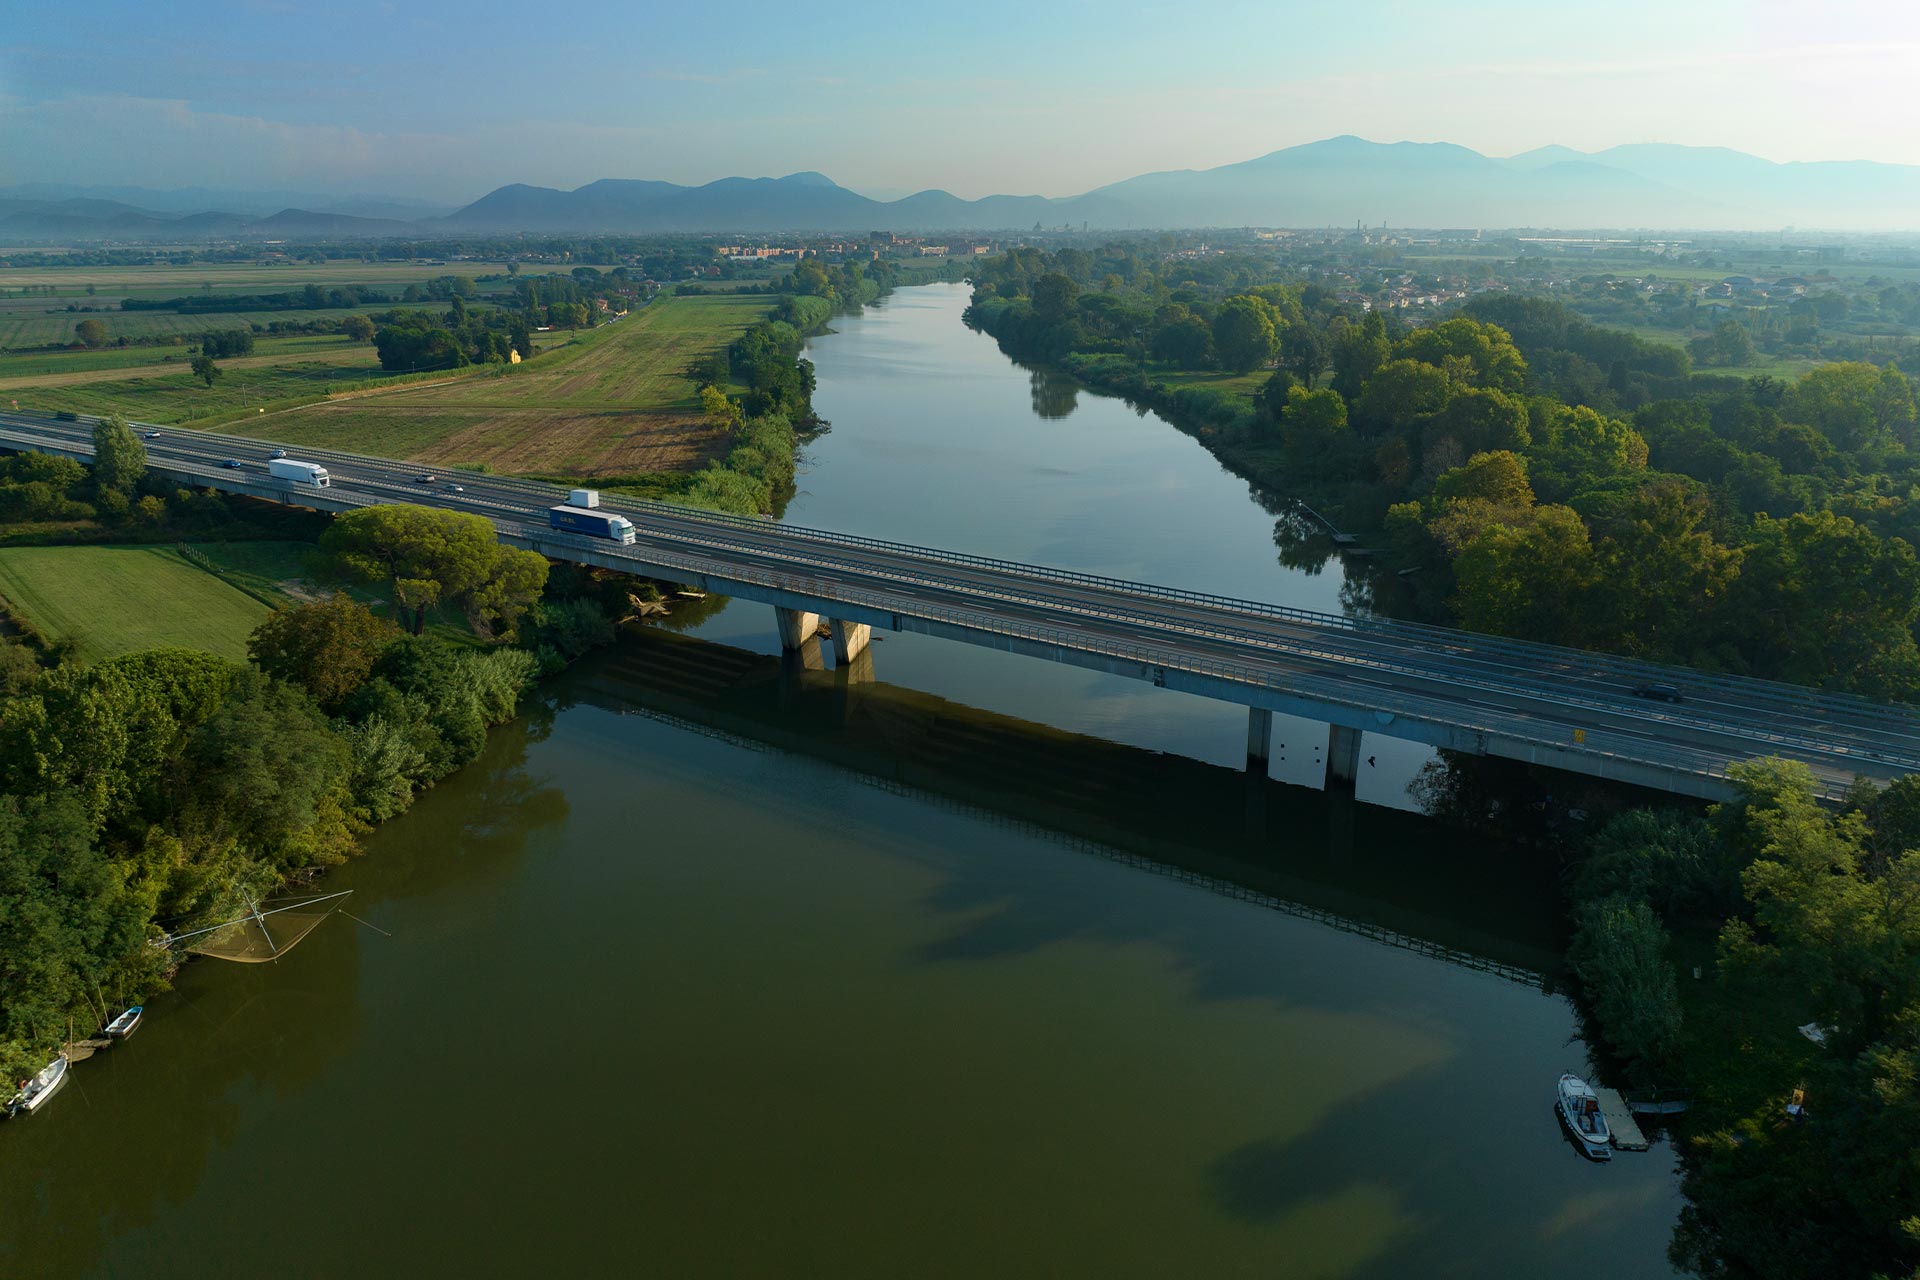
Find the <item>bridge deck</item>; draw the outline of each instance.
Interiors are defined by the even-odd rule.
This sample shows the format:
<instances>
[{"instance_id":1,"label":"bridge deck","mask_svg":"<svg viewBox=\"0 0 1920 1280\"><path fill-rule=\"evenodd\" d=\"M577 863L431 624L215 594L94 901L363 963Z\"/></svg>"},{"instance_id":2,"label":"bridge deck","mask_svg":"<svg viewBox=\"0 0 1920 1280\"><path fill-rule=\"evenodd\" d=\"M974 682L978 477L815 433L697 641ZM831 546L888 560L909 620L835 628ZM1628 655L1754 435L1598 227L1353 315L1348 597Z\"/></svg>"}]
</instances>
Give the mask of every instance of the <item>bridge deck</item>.
<instances>
[{"instance_id":1,"label":"bridge deck","mask_svg":"<svg viewBox=\"0 0 1920 1280\"><path fill-rule=\"evenodd\" d=\"M1920 710L1770 682L1670 668L1615 657L1417 624L1336 615L641 501L608 503L634 520L640 535L631 547L549 530L545 514L567 491L531 481L453 471L422 485L418 465L302 446L293 452L333 471L333 487L314 491L269 479L264 465L271 441L145 426L161 435L147 442L151 466L181 481L334 510L401 500L475 512L491 518L503 539L539 552L894 630L915 630L1130 676L1207 696L1454 749L1500 755L1702 796L1724 796L1727 762L1765 754L1808 762L1833 797L1858 774L1883 781L1920 767ZM0 445L91 457L91 424L0 414ZM1633 688L1658 682L1685 689L1683 704L1654 703L1634 695Z\"/></svg>"}]
</instances>

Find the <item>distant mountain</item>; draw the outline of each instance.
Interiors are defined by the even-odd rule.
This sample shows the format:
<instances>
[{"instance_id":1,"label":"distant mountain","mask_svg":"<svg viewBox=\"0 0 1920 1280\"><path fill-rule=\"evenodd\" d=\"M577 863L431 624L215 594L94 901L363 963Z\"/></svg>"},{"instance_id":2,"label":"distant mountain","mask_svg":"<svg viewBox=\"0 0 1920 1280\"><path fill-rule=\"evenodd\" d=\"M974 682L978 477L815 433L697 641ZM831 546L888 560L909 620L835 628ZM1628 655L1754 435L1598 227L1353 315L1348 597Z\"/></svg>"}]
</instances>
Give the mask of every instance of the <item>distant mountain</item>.
<instances>
[{"instance_id":1,"label":"distant mountain","mask_svg":"<svg viewBox=\"0 0 1920 1280\"><path fill-rule=\"evenodd\" d=\"M1345 135L1210 169L1148 173L1069 198L997 195L969 201L935 188L892 200L873 200L810 170L776 178L731 177L696 186L641 179L604 179L570 191L519 184L506 185L443 217L431 206L376 197L315 197L258 205L259 192L228 203L212 203L231 194L192 188L164 194L122 187L77 188L36 185L0 188L0 238L136 238L156 236L365 237L501 232L672 232L764 236L790 231L977 232L1083 224L1099 229L1379 225L1411 227L1719 229L1920 230L1920 167L1863 162L1777 163L1725 149L1639 143L1589 154L1555 145L1500 159L1447 143L1378 143Z\"/></svg>"}]
</instances>

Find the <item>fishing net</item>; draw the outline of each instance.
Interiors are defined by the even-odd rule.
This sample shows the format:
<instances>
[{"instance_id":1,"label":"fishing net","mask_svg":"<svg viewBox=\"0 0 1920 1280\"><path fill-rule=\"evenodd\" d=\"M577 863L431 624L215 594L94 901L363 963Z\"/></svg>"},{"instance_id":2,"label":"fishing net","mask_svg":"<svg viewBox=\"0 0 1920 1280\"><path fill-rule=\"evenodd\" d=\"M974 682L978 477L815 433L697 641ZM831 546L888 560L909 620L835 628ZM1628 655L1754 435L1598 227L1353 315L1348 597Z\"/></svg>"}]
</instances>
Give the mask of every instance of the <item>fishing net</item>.
<instances>
[{"instance_id":1,"label":"fishing net","mask_svg":"<svg viewBox=\"0 0 1920 1280\"><path fill-rule=\"evenodd\" d=\"M258 963L274 960L285 954L340 906L346 894L334 894L284 904L262 903L254 913L184 938L184 949L193 954L243 963Z\"/></svg>"}]
</instances>

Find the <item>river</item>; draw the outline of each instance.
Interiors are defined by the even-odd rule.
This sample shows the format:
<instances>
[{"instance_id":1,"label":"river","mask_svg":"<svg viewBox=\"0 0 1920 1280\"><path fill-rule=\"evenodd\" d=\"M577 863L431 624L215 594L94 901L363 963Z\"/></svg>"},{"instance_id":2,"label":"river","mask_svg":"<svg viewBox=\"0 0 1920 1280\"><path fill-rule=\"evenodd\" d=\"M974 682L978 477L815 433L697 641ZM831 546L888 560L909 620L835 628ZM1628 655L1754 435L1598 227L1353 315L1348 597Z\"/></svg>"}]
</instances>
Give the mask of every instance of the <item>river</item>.
<instances>
[{"instance_id":1,"label":"river","mask_svg":"<svg viewBox=\"0 0 1920 1280\"><path fill-rule=\"evenodd\" d=\"M1131 683L915 637L887 636L865 685L779 661L768 609L730 604L681 635L655 630L581 664L489 742L485 757L369 838L366 857L332 876L354 904L275 965L190 964L133 1041L75 1068L73 1084L40 1115L0 1128L0 1276L630 1275L1659 1276L1678 1201L1670 1146L1593 1166L1569 1148L1549 1109L1555 1076L1586 1061L1573 1009L1539 977L1557 966L1553 871L1538 853L1490 849L1411 814L1242 776L1243 713ZM1340 607L1339 565L1310 576L1278 564L1271 517L1193 441L1150 417L1019 369L959 323L960 288L907 289L811 344L830 432L815 442L787 520L1323 608Z\"/></svg>"}]
</instances>

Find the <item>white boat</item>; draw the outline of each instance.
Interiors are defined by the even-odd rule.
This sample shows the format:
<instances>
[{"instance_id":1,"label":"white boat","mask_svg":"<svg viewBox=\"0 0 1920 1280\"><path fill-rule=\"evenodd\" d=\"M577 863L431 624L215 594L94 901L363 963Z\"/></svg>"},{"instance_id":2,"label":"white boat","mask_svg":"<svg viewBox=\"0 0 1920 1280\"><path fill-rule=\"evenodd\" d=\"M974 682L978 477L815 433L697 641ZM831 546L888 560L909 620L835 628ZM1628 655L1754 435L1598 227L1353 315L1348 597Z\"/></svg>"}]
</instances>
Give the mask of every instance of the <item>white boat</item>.
<instances>
[{"instance_id":1,"label":"white boat","mask_svg":"<svg viewBox=\"0 0 1920 1280\"><path fill-rule=\"evenodd\" d=\"M6 1109L10 1116L37 1111L42 1106L54 1095L66 1081L70 1064L65 1055L57 1057L37 1075L25 1082L20 1090L8 1103Z\"/></svg>"},{"instance_id":2,"label":"white boat","mask_svg":"<svg viewBox=\"0 0 1920 1280\"><path fill-rule=\"evenodd\" d=\"M132 1006L111 1020L103 1029L103 1034L112 1039L119 1040L128 1038L136 1031L144 1012L143 1006Z\"/></svg>"},{"instance_id":3,"label":"white boat","mask_svg":"<svg viewBox=\"0 0 1920 1280\"><path fill-rule=\"evenodd\" d=\"M1611 1158L1611 1136L1607 1122L1600 1109L1598 1098L1585 1080L1568 1072L1560 1077L1558 1086L1557 1109L1562 1120L1589 1158L1603 1161Z\"/></svg>"}]
</instances>

